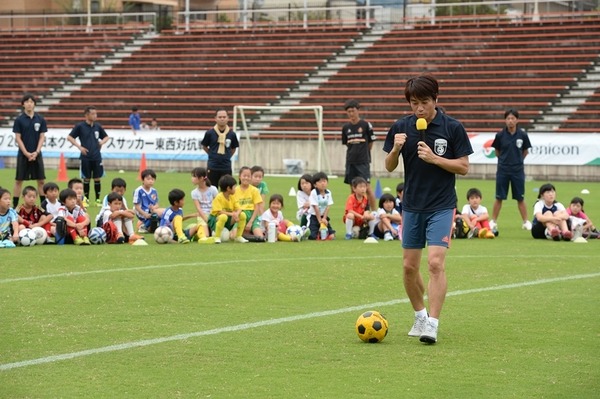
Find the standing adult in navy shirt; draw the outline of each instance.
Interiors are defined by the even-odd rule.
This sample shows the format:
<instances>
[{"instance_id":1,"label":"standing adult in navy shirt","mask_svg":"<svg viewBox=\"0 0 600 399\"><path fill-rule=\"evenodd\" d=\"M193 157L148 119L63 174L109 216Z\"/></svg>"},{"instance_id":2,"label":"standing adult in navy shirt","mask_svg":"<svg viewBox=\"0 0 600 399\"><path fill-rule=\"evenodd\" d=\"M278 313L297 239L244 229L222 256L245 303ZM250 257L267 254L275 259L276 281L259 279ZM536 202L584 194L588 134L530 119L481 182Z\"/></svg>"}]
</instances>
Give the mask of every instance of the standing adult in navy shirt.
<instances>
[{"instance_id":1,"label":"standing adult in navy shirt","mask_svg":"<svg viewBox=\"0 0 600 399\"><path fill-rule=\"evenodd\" d=\"M496 177L496 192L492 218L490 225L493 231L497 232L497 224L496 222L502 207L502 201L507 199L509 184L510 183L512 194L512 198L517 201L518 209L523 222L522 228L528 230L532 230L532 225L527 216L527 208L525 202L525 184L524 159L528 154L528 150L532 147L527 133L522 129L518 127L519 114L517 110L510 109L505 112L504 116L506 125L503 130L497 133L492 145L498 158L498 163Z\"/></svg>"},{"instance_id":2,"label":"standing adult in navy shirt","mask_svg":"<svg viewBox=\"0 0 600 399\"><path fill-rule=\"evenodd\" d=\"M84 110L85 121L79 123L75 126L67 137L68 141L80 150L80 170L84 184L84 194L89 200L90 188L90 180L94 178L95 200L97 206L101 206L100 194L101 192L101 179L104 173L101 151L102 147L110 138L100 124L96 122L97 118L97 111L95 107L91 106L87 106ZM75 140L79 138L79 143Z\"/></svg>"},{"instance_id":3,"label":"standing adult in navy shirt","mask_svg":"<svg viewBox=\"0 0 600 399\"><path fill-rule=\"evenodd\" d=\"M395 122L388 132L383 150L388 153L385 159L385 167L390 172L396 169L402 155L405 177L403 200L403 226L402 233L404 286L415 313L414 325L407 335L419 337L421 342L432 344L437 342L438 322L447 291L447 281L445 273L445 257L449 244L457 199L455 189L455 174L466 175L469 168L469 156L473 151L467 134L462 124L444 113L436 107L439 88L437 80L432 75L422 75L406 81L405 97L414 113ZM428 295L430 308L428 313L424 302L425 288L420 269L422 250L428 244L428 268L429 274ZM418 117L426 120L426 129L419 131L416 127Z\"/></svg>"},{"instance_id":4,"label":"standing adult in navy shirt","mask_svg":"<svg viewBox=\"0 0 600 399\"><path fill-rule=\"evenodd\" d=\"M232 163L231 159L234 155L239 145L236 133L228 127L228 123L229 119L227 111L221 108L216 111L215 118L216 123L214 127L205 132L204 138L201 143L205 152L208 154L207 175L212 184L218 184L219 179L225 175L232 175Z\"/></svg>"},{"instance_id":5,"label":"standing adult in navy shirt","mask_svg":"<svg viewBox=\"0 0 600 399\"><path fill-rule=\"evenodd\" d=\"M18 148L15 183L13 193L13 208L17 207L22 186L23 180L37 180L38 190L40 194L40 200L42 203L46 196L41 195L45 181L45 171L42 153L42 147L44 143L47 127L45 119L40 115L35 113L36 99L32 94L26 93L22 98L21 103L23 110L22 114L16 119L13 125L13 131Z\"/></svg>"},{"instance_id":6,"label":"standing adult in navy shirt","mask_svg":"<svg viewBox=\"0 0 600 399\"><path fill-rule=\"evenodd\" d=\"M352 182L355 177L361 177L365 179L367 183L367 196L371 210L377 209L377 204L374 193L370 184L371 171L370 173L371 153L373 143L376 138L371 124L359 116L360 103L357 100L351 99L344 104L344 108L350 121L342 126L342 144L347 146L344 183L350 185L350 192L353 193Z\"/></svg>"}]
</instances>

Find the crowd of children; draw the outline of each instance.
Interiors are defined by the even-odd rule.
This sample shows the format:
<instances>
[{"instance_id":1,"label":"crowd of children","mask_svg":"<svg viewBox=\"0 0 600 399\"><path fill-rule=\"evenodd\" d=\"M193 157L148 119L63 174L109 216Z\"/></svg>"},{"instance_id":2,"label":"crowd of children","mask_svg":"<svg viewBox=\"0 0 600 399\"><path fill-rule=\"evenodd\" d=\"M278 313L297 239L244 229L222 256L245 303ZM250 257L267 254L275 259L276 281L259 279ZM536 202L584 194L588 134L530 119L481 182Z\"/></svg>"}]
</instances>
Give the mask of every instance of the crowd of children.
<instances>
[{"instance_id":1,"label":"crowd of children","mask_svg":"<svg viewBox=\"0 0 600 399\"><path fill-rule=\"evenodd\" d=\"M302 175L298 180L296 198L297 205L296 220L286 219L283 214L284 199L281 194L269 194L262 166L241 167L237 180L229 174L221 177L216 188L209 180L207 170L200 166L191 171L193 214L183 215L185 193L180 189L172 189L168 194L169 208L160 207L158 193L154 186L157 175L152 169L141 171L142 184L133 192L133 208L129 207L125 196L127 183L121 178L113 179L110 193L103 198L102 207L92 225L87 212L88 203L84 193L83 180L75 178L70 180L66 188L61 191L56 183L48 182L43 187L44 201L37 207L39 196L36 188L27 185L22 192L22 204L15 209L11 208L11 192L0 187L0 249L18 245L19 230L41 228L46 232L48 243L72 243L76 245L90 245L88 233L92 227L101 227L106 233L108 243L120 244L144 239L143 233L153 233L158 226L167 226L173 233L173 242L185 244L195 241L208 244L231 240L238 243L274 241L333 240L336 234L330 215L334 197L328 187L328 176L323 172ZM345 227L345 239L372 237L377 240L391 241L402 238L402 199L405 184L397 184L395 196L386 192L380 196L377 209L370 209L367 194L367 182L358 176L351 182L352 192L346 199L342 221ZM534 207L532 236L536 238L568 241L578 237L600 238L595 226L583 210L584 200L574 196L568 208L557 201L555 187L549 183L540 186L538 200ZM466 195L467 202L456 215L453 238L494 238L498 234L490 227L488 209L482 205L483 196L478 188L470 188ZM184 226L185 220L192 220L190 224Z\"/></svg>"}]
</instances>

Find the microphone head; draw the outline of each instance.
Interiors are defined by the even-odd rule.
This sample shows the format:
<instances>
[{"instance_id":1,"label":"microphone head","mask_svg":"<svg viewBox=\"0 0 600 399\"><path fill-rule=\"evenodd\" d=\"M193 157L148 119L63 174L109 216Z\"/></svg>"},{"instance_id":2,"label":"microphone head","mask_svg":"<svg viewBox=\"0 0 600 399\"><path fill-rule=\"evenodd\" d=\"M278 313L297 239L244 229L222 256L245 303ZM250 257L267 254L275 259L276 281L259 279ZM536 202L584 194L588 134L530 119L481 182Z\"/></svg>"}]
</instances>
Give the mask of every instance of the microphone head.
<instances>
[{"instance_id":1,"label":"microphone head","mask_svg":"<svg viewBox=\"0 0 600 399\"><path fill-rule=\"evenodd\" d=\"M420 131L428 129L427 128L427 122L425 118L418 118L416 122L416 129Z\"/></svg>"}]
</instances>

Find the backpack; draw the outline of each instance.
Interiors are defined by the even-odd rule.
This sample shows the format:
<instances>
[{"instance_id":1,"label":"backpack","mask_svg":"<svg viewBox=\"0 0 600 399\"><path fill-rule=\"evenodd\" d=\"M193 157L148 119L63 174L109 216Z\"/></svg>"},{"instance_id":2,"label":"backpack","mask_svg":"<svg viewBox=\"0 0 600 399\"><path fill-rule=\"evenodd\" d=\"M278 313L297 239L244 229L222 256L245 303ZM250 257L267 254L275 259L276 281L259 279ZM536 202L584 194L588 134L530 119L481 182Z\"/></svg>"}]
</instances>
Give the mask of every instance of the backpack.
<instances>
[{"instance_id":1,"label":"backpack","mask_svg":"<svg viewBox=\"0 0 600 399\"><path fill-rule=\"evenodd\" d=\"M455 225L455 229L454 233L456 238L462 239L463 238L467 238L468 233L470 230L469 226L464 222L462 218L460 218L460 217L456 219Z\"/></svg>"}]
</instances>

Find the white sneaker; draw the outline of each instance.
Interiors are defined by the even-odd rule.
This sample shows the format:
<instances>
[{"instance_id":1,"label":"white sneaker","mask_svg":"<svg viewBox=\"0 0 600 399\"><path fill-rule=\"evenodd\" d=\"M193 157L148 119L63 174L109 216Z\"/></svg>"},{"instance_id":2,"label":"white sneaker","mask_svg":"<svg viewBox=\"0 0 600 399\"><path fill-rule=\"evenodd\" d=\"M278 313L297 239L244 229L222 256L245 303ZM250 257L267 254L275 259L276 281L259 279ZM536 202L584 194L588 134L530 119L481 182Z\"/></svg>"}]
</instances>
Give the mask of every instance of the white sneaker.
<instances>
[{"instance_id":1,"label":"white sneaker","mask_svg":"<svg viewBox=\"0 0 600 399\"><path fill-rule=\"evenodd\" d=\"M522 229L529 230L529 232L532 228L532 223L528 220L524 222L522 226Z\"/></svg>"},{"instance_id":2,"label":"white sneaker","mask_svg":"<svg viewBox=\"0 0 600 399\"><path fill-rule=\"evenodd\" d=\"M411 329L408 334L408 336L415 337L420 337L424 331L427 323L428 318L426 317L421 317L415 316L415 320L413 325Z\"/></svg>"},{"instance_id":3,"label":"white sneaker","mask_svg":"<svg viewBox=\"0 0 600 399\"><path fill-rule=\"evenodd\" d=\"M431 344L433 344L437 342L437 330L438 330L437 326L434 326L432 322L427 321L423 332L420 336L420 342Z\"/></svg>"},{"instance_id":4,"label":"white sneaker","mask_svg":"<svg viewBox=\"0 0 600 399\"><path fill-rule=\"evenodd\" d=\"M221 243L221 239L219 237L215 237L214 239L214 243L216 244L220 244Z\"/></svg>"},{"instance_id":5,"label":"white sneaker","mask_svg":"<svg viewBox=\"0 0 600 399\"><path fill-rule=\"evenodd\" d=\"M497 228L497 224L494 220L490 220L489 222L489 226L491 230L496 230Z\"/></svg>"},{"instance_id":6,"label":"white sneaker","mask_svg":"<svg viewBox=\"0 0 600 399\"><path fill-rule=\"evenodd\" d=\"M393 241L393 236L390 231L386 232L385 231L384 237L384 241Z\"/></svg>"},{"instance_id":7,"label":"white sneaker","mask_svg":"<svg viewBox=\"0 0 600 399\"><path fill-rule=\"evenodd\" d=\"M235 242L242 243L248 243L249 241L244 238L245 237L239 236L234 239Z\"/></svg>"}]
</instances>

